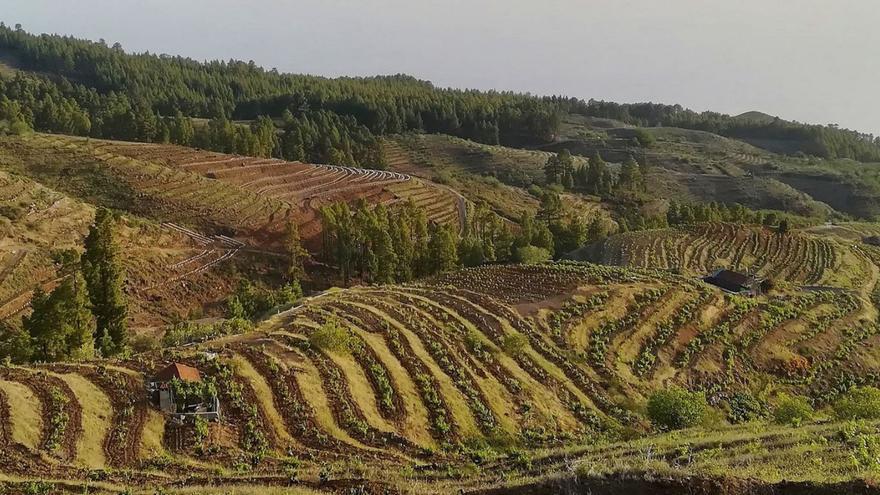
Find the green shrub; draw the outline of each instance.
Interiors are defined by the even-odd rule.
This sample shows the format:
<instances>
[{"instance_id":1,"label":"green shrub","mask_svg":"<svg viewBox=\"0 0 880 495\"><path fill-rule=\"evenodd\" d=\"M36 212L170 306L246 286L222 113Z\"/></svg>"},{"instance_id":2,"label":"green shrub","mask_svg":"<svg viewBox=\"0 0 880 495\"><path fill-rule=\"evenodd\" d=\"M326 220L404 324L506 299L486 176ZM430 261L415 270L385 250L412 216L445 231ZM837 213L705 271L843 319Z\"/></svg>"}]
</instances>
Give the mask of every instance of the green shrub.
<instances>
[{"instance_id":1,"label":"green shrub","mask_svg":"<svg viewBox=\"0 0 880 495\"><path fill-rule=\"evenodd\" d=\"M501 346L503 351L509 355L514 356L520 355L525 350L529 343L527 337L518 333L514 333L506 336L504 338Z\"/></svg>"},{"instance_id":2,"label":"green shrub","mask_svg":"<svg viewBox=\"0 0 880 495\"><path fill-rule=\"evenodd\" d=\"M808 421L813 417L814 411L808 399L802 396L794 396L782 393L775 402L772 413L775 422L781 424L786 424L794 426L800 426L804 421Z\"/></svg>"},{"instance_id":3,"label":"green shrub","mask_svg":"<svg viewBox=\"0 0 880 495\"><path fill-rule=\"evenodd\" d=\"M6 205L0 205L0 216L5 217L11 220L15 221L19 220L25 216L27 212L27 209L21 205L15 205L10 204Z\"/></svg>"},{"instance_id":4,"label":"green shrub","mask_svg":"<svg viewBox=\"0 0 880 495\"><path fill-rule=\"evenodd\" d=\"M863 419L880 419L880 389L873 387L868 386L853 388L836 401L832 406L836 416L840 419L848 420Z\"/></svg>"},{"instance_id":5,"label":"green shrub","mask_svg":"<svg viewBox=\"0 0 880 495\"><path fill-rule=\"evenodd\" d=\"M643 129L636 129L634 132L634 137L638 142L640 146L647 148L652 147L656 140L653 135L649 132Z\"/></svg>"},{"instance_id":6,"label":"green shrub","mask_svg":"<svg viewBox=\"0 0 880 495\"><path fill-rule=\"evenodd\" d=\"M479 355L485 352L485 347L482 336L477 332L471 329L465 336L465 344L470 351L475 354Z\"/></svg>"},{"instance_id":7,"label":"green shrub","mask_svg":"<svg viewBox=\"0 0 880 495\"><path fill-rule=\"evenodd\" d=\"M243 280L238 285L235 292L227 301L226 313L228 318L256 320L275 307L292 304L302 297L303 293L299 282L295 281L278 289L274 290L261 286L256 285L249 281Z\"/></svg>"},{"instance_id":8,"label":"green shrub","mask_svg":"<svg viewBox=\"0 0 880 495\"><path fill-rule=\"evenodd\" d=\"M177 322L167 329L161 340L161 345L165 347L173 347L195 342L201 342L221 336L239 334L252 330L252 325L250 320L236 317L231 319L225 320L212 324L201 324L190 321L185 321ZM132 343L135 352L140 352L135 348L135 343ZM146 341L141 345L149 345Z\"/></svg>"},{"instance_id":9,"label":"green shrub","mask_svg":"<svg viewBox=\"0 0 880 495\"><path fill-rule=\"evenodd\" d=\"M728 401L730 409L728 419L733 423L742 423L756 420L765 415L765 406L751 394L746 392L739 392L732 395Z\"/></svg>"},{"instance_id":10,"label":"green shrub","mask_svg":"<svg viewBox=\"0 0 880 495\"><path fill-rule=\"evenodd\" d=\"M348 330L344 328L335 321L328 321L310 335L309 340L311 345L321 350L343 352L351 349L352 341L352 337Z\"/></svg>"},{"instance_id":11,"label":"green shrub","mask_svg":"<svg viewBox=\"0 0 880 495\"><path fill-rule=\"evenodd\" d=\"M880 468L880 436L876 428L862 421L848 421L841 429L839 433L840 438L847 448L849 452L851 461L854 467L875 470Z\"/></svg>"},{"instance_id":12,"label":"green shrub","mask_svg":"<svg viewBox=\"0 0 880 495\"><path fill-rule=\"evenodd\" d=\"M516 250L515 257L516 261L526 264L534 264L543 262L549 260L551 257L551 253L546 249L529 245L521 247Z\"/></svg>"},{"instance_id":13,"label":"green shrub","mask_svg":"<svg viewBox=\"0 0 880 495\"><path fill-rule=\"evenodd\" d=\"M708 416L710 410L704 392L690 392L679 387L672 387L665 390L658 391L651 395L648 402L648 416L656 428L666 431L691 427L701 424Z\"/></svg>"}]
</instances>

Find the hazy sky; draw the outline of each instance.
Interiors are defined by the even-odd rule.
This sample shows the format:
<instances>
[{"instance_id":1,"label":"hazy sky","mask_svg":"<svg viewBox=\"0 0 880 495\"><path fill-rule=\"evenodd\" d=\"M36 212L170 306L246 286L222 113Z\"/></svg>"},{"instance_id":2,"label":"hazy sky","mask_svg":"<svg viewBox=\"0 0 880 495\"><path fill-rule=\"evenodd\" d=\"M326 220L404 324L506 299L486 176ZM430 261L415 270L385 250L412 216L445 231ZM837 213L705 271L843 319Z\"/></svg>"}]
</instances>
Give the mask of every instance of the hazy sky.
<instances>
[{"instance_id":1,"label":"hazy sky","mask_svg":"<svg viewBox=\"0 0 880 495\"><path fill-rule=\"evenodd\" d=\"M0 19L11 25L19 22L30 32L55 32L122 43L126 49L186 55L198 59L244 59L283 71L333 76L408 73L443 86L505 89L629 102L650 101L681 104L699 111L709 109L733 114L754 110L812 123L833 123L880 135L880 2L876 0L449 0L302 0L0 0Z\"/></svg>"}]
</instances>

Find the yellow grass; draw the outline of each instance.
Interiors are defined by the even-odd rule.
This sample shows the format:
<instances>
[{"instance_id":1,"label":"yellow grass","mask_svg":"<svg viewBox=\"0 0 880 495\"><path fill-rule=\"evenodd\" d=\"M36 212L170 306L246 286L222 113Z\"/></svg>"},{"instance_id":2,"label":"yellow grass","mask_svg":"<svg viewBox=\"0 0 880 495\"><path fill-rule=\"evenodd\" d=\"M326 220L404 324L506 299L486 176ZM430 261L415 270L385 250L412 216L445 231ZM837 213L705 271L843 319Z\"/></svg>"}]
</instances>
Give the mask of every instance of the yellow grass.
<instances>
[{"instance_id":1,"label":"yellow grass","mask_svg":"<svg viewBox=\"0 0 880 495\"><path fill-rule=\"evenodd\" d=\"M516 361L502 351L478 328L451 308L442 305L442 309L461 323L471 332L479 337L485 347L491 351L504 369L520 383L524 395L530 399L535 415L540 416L543 423L562 426L564 429L572 431L579 427L579 423L551 390L544 384L538 382L527 372L520 367ZM430 302L428 298L410 293L408 295ZM380 316L385 314L374 310Z\"/></svg>"},{"instance_id":2,"label":"yellow grass","mask_svg":"<svg viewBox=\"0 0 880 495\"><path fill-rule=\"evenodd\" d=\"M152 409L148 409L148 414L142 434L140 448L140 459L147 459L160 456L165 453L165 449L163 445L163 440L165 429L165 417L157 411Z\"/></svg>"},{"instance_id":3,"label":"yellow grass","mask_svg":"<svg viewBox=\"0 0 880 495\"><path fill-rule=\"evenodd\" d=\"M315 421L320 429L332 437L346 444L365 450L378 450L367 446L352 437L336 423L333 413L325 392L319 371L309 359L294 351L288 351L283 356L275 355L285 366L294 367L297 371L295 375L297 383L305 400L314 412Z\"/></svg>"},{"instance_id":4,"label":"yellow grass","mask_svg":"<svg viewBox=\"0 0 880 495\"><path fill-rule=\"evenodd\" d=\"M297 443L292 437L287 430L283 418L275 406L272 389L265 379L246 359L239 355L234 355L231 362L237 374L246 380L250 383L260 404L261 409L264 411L277 438L282 442L295 447Z\"/></svg>"},{"instance_id":5,"label":"yellow grass","mask_svg":"<svg viewBox=\"0 0 880 495\"><path fill-rule=\"evenodd\" d=\"M103 447L104 441L110 429L113 411L112 406L107 396L101 389L85 378L77 374L58 374L57 376L63 380L70 387L82 409L82 426L83 430L77 444L76 462L81 465L93 468L99 468L106 466L106 459Z\"/></svg>"},{"instance_id":6,"label":"yellow grass","mask_svg":"<svg viewBox=\"0 0 880 495\"><path fill-rule=\"evenodd\" d=\"M368 378L361 367L350 354L342 352L329 352L329 357L342 371L349 389L350 394L357 407L363 414L368 424L378 430L389 432L396 432L396 428L381 416L374 391Z\"/></svg>"},{"instance_id":7,"label":"yellow grass","mask_svg":"<svg viewBox=\"0 0 880 495\"><path fill-rule=\"evenodd\" d=\"M435 379L443 397L452 414L454 420L465 437L473 438L482 436L475 419L467 404L466 398L459 392L451 378L443 372L433 359L418 336L408 328L385 313L378 311L385 320L390 322L410 344L414 354L428 369Z\"/></svg>"},{"instance_id":8,"label":"yellow grass","mask_svg":"<svg viewBox=\"0 0 880 495\"><path fill-rule=\"evenodd\" d=\"M42 426L41 405L38 399L28 387L20 383L0 380L0 388L4 393L9 406L12 440L32 450L37 450L40 446L42 435Z\"/></svg>"},{"instance_id":9,"label":"yellow grass","mask_svg":"<svg viewBox=\"0 0 880 495\"><path fill-rule=\"evenodd\" d=\"M595 313L575 324L566 337L568 341L573 348L582 350L587 348L590 333L606 321L615 320L623 317L627 306L633 301L633 296L636 291L633 287L624 287L620 289L612 292L607 302Z\"/></svg>"},{"instance_id":10,"label":"yellow grass","mask_svg":"<svg viewBox=\"0 0 880 495\"><path fill-rule=\"evenodd\" d=\"M373 350L379 359L386 368L395 384L402 399L404 410L404 419L401 427L403 435L419 445L425 447L436 447L436 443L430 434L430 420L426 409L420 398L415 384L401 363L394 355L380 336L366 332L360 329L355 330Z\"/></svg>"},{"instance_id":11,"label":"yellow grass","mask_svg":"<svg viewBox=\"0 0 880 495\"><path fill-rule=\"evenodd\" d=\"M208 486L190 486L190 487L166 490L162 493L180 495L270 495L315 495L329 492L323 492L303 487L277 487L255 486L225 486L221 488ZM151 491L144 492L134 492L137 493L154 493Z\"/></svg>"},{"instance_id":12,"label":"yellow grass","mask_svg":"<svg viewBox=\"0 0 880 495\"><path fill-rule=\"evenodd\" d=\"M470 375L475 377L478 389L482 392L487 401L487 405L499 422L501 428L513 435L517 435L519 429L516 421L517 415L512 398L504 388L491 373L487 373L485 378L481 378L470 370L469 362L463 364L468 370ZM449 309L442 305L435 303L428 298L416 294L412 292L405 292L407 296L417 299L440 309L449 314ZM434 326L438 328L444 327L433 317L425 314L425 318Z\"/></svg>"}]
</instances>

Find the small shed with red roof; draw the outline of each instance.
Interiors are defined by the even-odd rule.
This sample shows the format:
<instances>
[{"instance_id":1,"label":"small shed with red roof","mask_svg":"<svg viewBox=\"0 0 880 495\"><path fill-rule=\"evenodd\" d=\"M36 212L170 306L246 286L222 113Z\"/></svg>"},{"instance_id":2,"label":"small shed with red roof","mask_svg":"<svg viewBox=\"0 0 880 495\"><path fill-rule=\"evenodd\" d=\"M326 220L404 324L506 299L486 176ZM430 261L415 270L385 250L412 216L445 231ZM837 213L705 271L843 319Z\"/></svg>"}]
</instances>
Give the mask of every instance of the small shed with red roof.
<instances>
[{"instance_id":1,"label":"small shed with red roof","mask_svg":"<svg viewBox=\"0 0 880 495\"><path fill-rule=\"evenodd\" d=\"M173 363L156 373L153 381L159 383L167 383L175 379L186 382L202 382L201 373L196 368L179 363Z\"/></svg>"},{"instance_id":2,"label":"small shed with red roof","mask_svg":"<svg viewBox=\"0 0 880 495\"><path fill-rule=\"evenodd\" d=\"M199 369L177 362L170 364L156 373L150 381L148 389L153 401L161 411L171 414L177 421L185 421L187 417L201 416L207 419L219 419L219 401L215 395L208 397L199 392L195 394L191 392L193 385L198 389L204 383ZM179 391L182 387L191 390L178 398L175 394L175 388Z\"/></svg>"}]
</instances>

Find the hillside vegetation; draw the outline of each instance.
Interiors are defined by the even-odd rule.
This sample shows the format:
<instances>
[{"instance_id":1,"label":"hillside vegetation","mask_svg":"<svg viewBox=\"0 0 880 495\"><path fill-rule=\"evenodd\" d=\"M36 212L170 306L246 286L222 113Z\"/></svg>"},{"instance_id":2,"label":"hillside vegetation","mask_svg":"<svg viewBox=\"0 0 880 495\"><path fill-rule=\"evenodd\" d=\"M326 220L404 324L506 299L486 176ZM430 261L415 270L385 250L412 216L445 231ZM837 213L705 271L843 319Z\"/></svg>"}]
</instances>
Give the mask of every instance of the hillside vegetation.
<instances>
[{"instance_id":1,"label":"hillside vegetation","mask_svg":"<svg viewBox=\"0 0 880 495\"><path fill-rule=\"evenodd\" d=\"M2 368L1 396L13 449L3 449L10 460L1 468L11 476L84 479L86 466L109 483L169 484L186 472L189 485L210 477L214 483L267 482L291 467L310 474L311 459L332 470L327 476L350 476L351 465L332 462L340 457L405 466L416 460L450 462L461 456L498 456L521 449L554 448L651 430L641 405L653 391L675 382L704 390L721 415L734 419L741 394L768 401L775 387L759 388L770 379L788 393L808 394L821 406L837 398L841 384L866 380L878 371L876 319L872 305L857 293L831 290L791 294L753 300L728 297L702 283L668 273L576 264L486 267L451 273L425 284L357 288L325 293L268 320L254 333L202 344L220 355L209 359L196 348L171 350L164 355L141 355L130 361ZM141 380L169 359L191 363L216 380L224 408L224 421L209 426L207 432L166 423L145 401ZM664 445L673 456L677 438L629 445L634 454L616 453L620 467L633 467L641 445ZM830 478L859 471L836 461L818 470ZM740 434L755 435L747 429L717 432L718 440L703 440L714 449ZM818 456L846 455L845 444L828 443L814 449ZM717 469L694 461L689 464L696 471ZM35 400L17 401L23 386ZM698 441L692 445L694 459L700 459ZM287 452L295 452L300 461L289 461ZM817 473L804 471L805 480Z\"/></svg>"},{"instance_id":2,"label":"hillside vegetation","mask_svg":"<svg viewBox=\"0 0 880 495\"><path fill-rule=\"evenodd\" d=\"M341 493L604 493L787 494L876 493L880 460L880 223L880 139L851 130L791 122L753 111L736 117L660 104L622 104L507 92L443 89L406 75L341 79L285 74L236 60L201 62L178 56L127 53L121 46L54 35L37 36L0 24L0 492L40 494ZM189 364L188 380L167 382L181 407L220 401L219 417L176 419L148 399L149 379L172 363ZM703 279L723 267L751 276L749 297L725 292Z\"/></svg>"},{"instance_id":3,"label":"hillside vegetation","mask_svg":"<svg viewBox=\"0 0 880 495\"><path fill-rule=\"evenodd\" d=\"M616 235L571 254L573 258L614 265L673 270L692 275L705 275L717 269L724 268L746 272L781 282L807 286L820 285L870 290L877 276L872 261L876 248L863 244L861 238L846 240L837 236L819 235L798 231L781 234L761 226L748 226L726 223L698 223L672 228L632 232Z\"/></svg>"},{"instance_id":4,"label":"hillside vegetation","mask_svg":"<svg viewBox=\"0 0 880 495\"><path fill-rule=\"evenodd\" d=\"M218 233L253 239L258 243L275 240L292 223L296 223L306 239L315 240L320 233L319 207L339 200L354 203L362 199L374 204L412 199L417 206L425 209L432 220L459 226L464 206L452 192L406 175L389 172L307 164L220 154L182 147L92 140L50 135L35 134L24 137L7 137L0 140L0 154L6 167L40 181L78 198L160 221L173 222Z\"/></svg>"}]
</instances>

